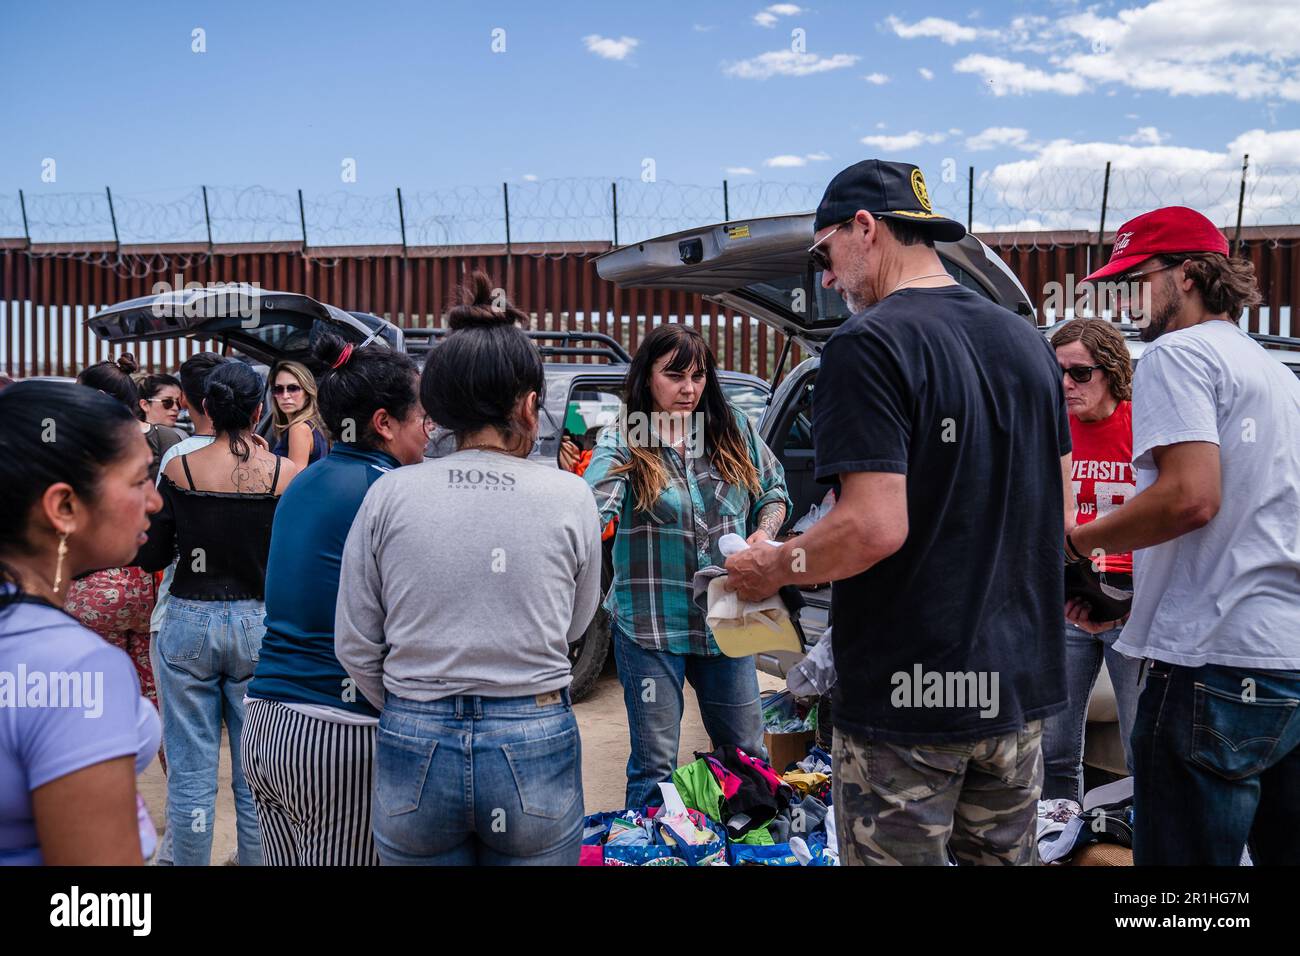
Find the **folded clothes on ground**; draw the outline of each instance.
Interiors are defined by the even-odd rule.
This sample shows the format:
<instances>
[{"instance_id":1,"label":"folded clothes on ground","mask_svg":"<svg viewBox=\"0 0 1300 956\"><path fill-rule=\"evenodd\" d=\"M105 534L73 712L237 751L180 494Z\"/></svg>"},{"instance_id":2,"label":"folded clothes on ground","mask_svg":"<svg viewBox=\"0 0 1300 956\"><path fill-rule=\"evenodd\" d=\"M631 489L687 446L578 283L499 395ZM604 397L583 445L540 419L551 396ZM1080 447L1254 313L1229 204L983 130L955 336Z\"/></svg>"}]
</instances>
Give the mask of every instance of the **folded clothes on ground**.
<instances>
[{"instance_id":1,"label":"folded clothes on ground","mask_svg":"<svg viewBox=\"0 0 1300 956\"><path fill-rule=\"evenodd\" d=\"M805 758L796 764L797 769L806 773L823 773L829 776L832 772L832 761L830 755L819 747L813 747Z\"/></svg>"}]
</instances>

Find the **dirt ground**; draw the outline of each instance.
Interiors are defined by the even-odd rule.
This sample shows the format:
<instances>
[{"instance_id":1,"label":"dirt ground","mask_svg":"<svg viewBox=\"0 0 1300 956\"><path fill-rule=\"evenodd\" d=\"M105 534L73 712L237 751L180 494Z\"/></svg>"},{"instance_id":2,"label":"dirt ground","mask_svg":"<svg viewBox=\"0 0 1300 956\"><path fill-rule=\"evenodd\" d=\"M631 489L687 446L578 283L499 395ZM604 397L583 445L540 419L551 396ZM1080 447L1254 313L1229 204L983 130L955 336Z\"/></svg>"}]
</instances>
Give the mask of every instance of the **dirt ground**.
<instances>
[{"instance_id":1,"label":"dirt ground","mask_svg":"<svg viewBox=\"0 0 1300 956\"><path fill-rule=\"evenodd\" d=\"M582 741L584 800L587 813L623 808L625 769L629 753L627 718L617 674L610 668L602 676L589 696L575 706ZM212 857L213 865L224 864L234 856L236 845L234 807L230 783L231 769L228 742L223 741L221 756ZM709 741L700 719L695 695L688 684L679 750L679 764L690 761L694 751L709 749ZM139 787L158 829L162 831L166 784L159 764L156 760L139 779ZM758 680L763 691L781 689L785 683L760 672Z\"/></svg>"}]
</instances>

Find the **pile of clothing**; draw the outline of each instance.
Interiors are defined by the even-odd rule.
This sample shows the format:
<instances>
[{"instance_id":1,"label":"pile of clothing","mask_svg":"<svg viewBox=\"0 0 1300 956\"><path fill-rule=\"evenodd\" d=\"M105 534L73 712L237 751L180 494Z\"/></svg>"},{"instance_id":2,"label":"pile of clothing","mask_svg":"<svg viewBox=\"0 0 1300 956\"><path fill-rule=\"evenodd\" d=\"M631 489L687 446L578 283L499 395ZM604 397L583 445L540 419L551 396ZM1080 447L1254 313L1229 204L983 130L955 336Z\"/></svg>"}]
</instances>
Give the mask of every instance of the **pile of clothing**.
<instances>
[{"instance_id":1,"label":"pile of clothing","mask_svg":"<svg viewBox=\"0 0 1300 956\"><path fill-rule=\"evenodd\" d=\"M674 770L670 783L661 784L665 805L593 815L585 821L583 865L723 865L818 866L838 865L831 794L830 758L824 751L812 747L807 756L781 775L764 761L733 746L695 754L696 760Z\"/></svg>"}]
</instances>

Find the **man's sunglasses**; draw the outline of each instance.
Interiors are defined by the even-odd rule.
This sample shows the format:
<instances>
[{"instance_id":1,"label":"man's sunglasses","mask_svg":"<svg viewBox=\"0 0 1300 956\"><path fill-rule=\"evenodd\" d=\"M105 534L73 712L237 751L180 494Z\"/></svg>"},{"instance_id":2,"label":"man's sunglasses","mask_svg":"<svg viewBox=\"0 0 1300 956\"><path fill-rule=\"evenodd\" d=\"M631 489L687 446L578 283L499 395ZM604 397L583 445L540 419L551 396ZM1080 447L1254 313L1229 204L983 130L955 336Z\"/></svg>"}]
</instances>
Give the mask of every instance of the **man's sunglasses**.
<instances>
[{"instance_id":1,"label":"man's sunglasses","mask_svg":"<svg viewBox=\"0 0 1300 956\"><path fill-rule=\"evenodd\" d=\"M1078 365L1062 368L1064 374L1069 376L1074 382L1081 384L1085 384L1091 381L1094 370L1101 370L1104 366L1096 365Z\"/></svg>"},{"instance_id":2,"label":"man's sunglasses","mask_svg":"<svg viewBox=\"0 0 1300 956\"><path fill-rule=\"evenodd\" d=\"M172 397L166 397L162 398L148 398L144 400L150 403L156 403L161 404L164 410L171 410L174 408L180 408L180 400Z\"/></svg>"},{"instance_id":3,"label":"man's sunglasses","mask_svg":"<svg viewBox=\"0 0 1300 956\"><path fill-rule=\"evenodd\" d=\"M807 251L817 269L821 271L830 271L832 267L830 261L825 252L818 248L823 243L838 232L853 223L855 219L850 219L838 225L824 236L811 245Z\"/></svg>"},{"instance_id":4,"label":"man's sunglasses","mask_svg":"<svg viewBox=\"0 0 1300 956\"><path fill-rule=\"evenodd\" d=\"M1117 283L1121 285L1131 284L1163 271L1174 268L1182 263L1178 262L1159 265L1155 268L1143 270L1139 269L1132 272L1126 273L1118 277Z\"/></svg>"},{"instance_id":5,"label":"man's sunglasses","mask_svg":"<svg viewBox=\"0 0 1300 956\"><path fill-rule=\"evenodd\" d=\"M296 384L278 385L273 386L271 390L273 395L280 396L278 395L295 394L302 391L302 385Z\"/></svg>"}]
</instances>

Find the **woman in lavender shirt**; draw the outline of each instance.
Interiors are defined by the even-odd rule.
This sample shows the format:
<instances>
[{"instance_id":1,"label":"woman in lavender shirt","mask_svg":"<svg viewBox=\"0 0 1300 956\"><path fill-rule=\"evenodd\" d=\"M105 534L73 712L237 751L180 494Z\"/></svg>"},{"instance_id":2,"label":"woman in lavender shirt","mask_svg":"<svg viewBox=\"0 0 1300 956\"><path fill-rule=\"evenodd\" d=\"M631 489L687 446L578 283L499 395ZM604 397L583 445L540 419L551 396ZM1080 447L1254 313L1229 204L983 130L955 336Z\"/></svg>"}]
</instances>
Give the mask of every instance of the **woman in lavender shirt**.
<instances>
[{"instance_id":1,"label":"woman in lavender shirt","mask_svg":"<svg viewBox=\"0 0 1300 956\"><path fill-rule=\"evenodd\" d=\"M161 502L148 473L153 456L136 420L121 403L93 389L63 382L35 381L13 384L0 393L0 585L0 865L121 865L142 863L142 839L152 833L137 797L136 776L158 751L160 730L156 710L143 698L134 666L124 652L111 646L62 610L69 580L97 569L130 565Z\"/></svg>"}]
</instances>

